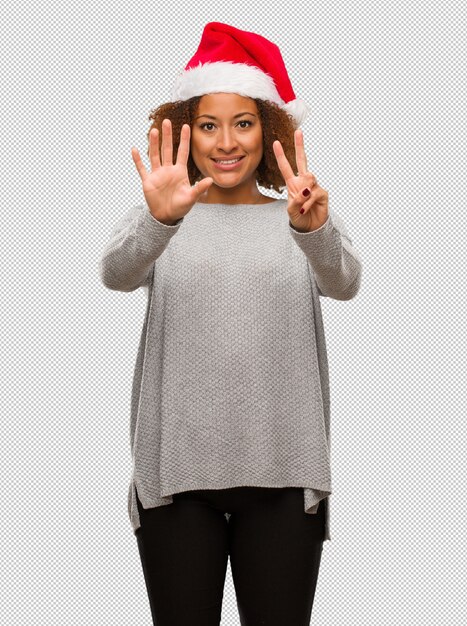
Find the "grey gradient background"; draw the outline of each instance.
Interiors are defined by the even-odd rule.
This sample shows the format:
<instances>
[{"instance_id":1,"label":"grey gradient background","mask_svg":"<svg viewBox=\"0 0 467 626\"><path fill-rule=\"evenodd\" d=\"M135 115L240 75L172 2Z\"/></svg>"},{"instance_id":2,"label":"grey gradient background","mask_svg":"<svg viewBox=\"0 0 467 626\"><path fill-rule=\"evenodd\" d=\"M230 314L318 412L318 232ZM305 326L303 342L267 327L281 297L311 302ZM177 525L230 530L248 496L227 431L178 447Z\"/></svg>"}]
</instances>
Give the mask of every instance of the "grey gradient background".
<instances>
[{"instance_id":1,"label":"grey gradient background","mask_svg":"<svg viewBox=\"0 0 467 626\"><path fill-rule=\"evenodd\" d=\"M8 3L1 8L1 209L2 324L1 589L0 623L12 625L150 625L151 619L136 542L127 517L127 490L131 467L128 432L131 380L145 308L144 291L127 294L107 291L98 280L97 260L116 220L144 195L129 152L134 144L145 158L149 111L168 99L171 83L195 51L206 21L220 21L265 35L280 46L296 95L308 101L312 112L303 127L309 168L329 193L330 204L344 219L363 262L362 290L353 301L322 300L330 366L333 471L332 540L325 543L311 624L326 625L465 624L465 421L465 249L466 215L465 15L459 2L283 2L273 7L249 2L203 4L194 10L191 3L99 2L92 3L48 2L38 4ZM225 588L222 625L239 624L229 564Z\"/></svg>"}]
</instances>

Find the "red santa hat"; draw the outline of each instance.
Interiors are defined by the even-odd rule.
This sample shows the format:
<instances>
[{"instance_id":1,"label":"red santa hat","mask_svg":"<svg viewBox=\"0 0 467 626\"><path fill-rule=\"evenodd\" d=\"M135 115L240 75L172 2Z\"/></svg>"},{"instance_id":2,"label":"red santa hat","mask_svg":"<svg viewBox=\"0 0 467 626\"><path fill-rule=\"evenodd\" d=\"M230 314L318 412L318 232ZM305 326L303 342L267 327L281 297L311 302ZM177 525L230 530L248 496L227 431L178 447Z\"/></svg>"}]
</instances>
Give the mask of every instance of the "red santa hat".
<instances>
[{"instance_id":1,"label":"red santa hat","mask_svg":"<svg viewBox=\"0 0 467 626\"><path fill-rule=\"evenodd\" d=\"M195 96L219 92L236 93L243 96L272 101L292 116L296 129L302 124L310 110L305 102L296 98L280 51L277 45L262 36L252 32L244 31L220 22L211 22L205 25L197 51L177 78L171 92L171 101L187 100Z\"/></svg>"}]
</instances>

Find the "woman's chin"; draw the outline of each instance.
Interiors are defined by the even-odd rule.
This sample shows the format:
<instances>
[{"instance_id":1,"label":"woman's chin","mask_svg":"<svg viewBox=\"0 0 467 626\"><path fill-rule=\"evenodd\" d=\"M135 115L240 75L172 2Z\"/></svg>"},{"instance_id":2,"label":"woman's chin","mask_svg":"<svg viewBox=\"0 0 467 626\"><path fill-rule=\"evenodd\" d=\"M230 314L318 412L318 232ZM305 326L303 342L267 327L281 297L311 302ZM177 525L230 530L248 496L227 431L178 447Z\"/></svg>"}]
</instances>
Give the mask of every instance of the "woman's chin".
<instances>
[{"instance_id":1,"label":"woman's chin","mask_svg":"<svg viewBox=\"0 0 467 626\"><path fill-rule=\"evenodd\" d=\"M241 181L237 178L233 180L233 177L228 178L224 176L219 177L219 176L211 174L206 174L206 178L208 176L212 178L213 182L211 186L216 186L220 188L225 189L234 188L238 186Z\"/></svg>"}]
</instances>

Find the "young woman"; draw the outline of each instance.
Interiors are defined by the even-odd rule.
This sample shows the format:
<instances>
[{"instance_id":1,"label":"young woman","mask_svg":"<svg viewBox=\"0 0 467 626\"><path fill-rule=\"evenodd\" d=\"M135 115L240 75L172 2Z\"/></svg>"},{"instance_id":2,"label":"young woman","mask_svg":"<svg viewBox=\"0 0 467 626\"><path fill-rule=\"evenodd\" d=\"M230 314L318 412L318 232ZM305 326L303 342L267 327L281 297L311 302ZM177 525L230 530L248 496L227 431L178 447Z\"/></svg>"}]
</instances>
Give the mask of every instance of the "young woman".
<instances>
[{"instance_id":1,"label":"young woman","mask_svg":"<svg viewBox=\"0 0 467 626\"><path fill-rule=\"evenodd\" d=\"M172 101L152 111L148 153L151 169L147 171L135 147L131 153L142 183L145 202L130 209L115 227L100 260L100 277L107 288L126 292L145 287L148 301L133 379L130 438L134 465L128 496L128 512L137 541L154 623L159 626L220 624L227 561L229 557L242 626L309 625L324 540L330 540L329 497L331 493L329 376L319 296L348 301L359 292L362 265L342 220L328 206L328 194L308 169L300 125L307 107L295 98L278 47L263 37L215 21L205 27L199 49L175 84ZM258 188L287 190L287 199L273 199Z\"/></svg>"}]
</instances>

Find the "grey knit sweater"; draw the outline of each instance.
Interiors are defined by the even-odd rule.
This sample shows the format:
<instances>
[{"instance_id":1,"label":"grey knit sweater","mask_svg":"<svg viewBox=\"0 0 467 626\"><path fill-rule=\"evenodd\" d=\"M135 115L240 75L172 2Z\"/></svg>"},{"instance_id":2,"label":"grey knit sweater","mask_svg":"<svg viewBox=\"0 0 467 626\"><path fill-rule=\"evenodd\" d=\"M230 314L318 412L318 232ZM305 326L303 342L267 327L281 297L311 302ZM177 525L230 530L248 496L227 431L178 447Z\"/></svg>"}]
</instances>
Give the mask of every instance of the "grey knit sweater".
<instances>
[{"instance_id":1,"label":"grey knit sweater","mask_svg":"<svg viewBox=\"0 0 467 626\"><path fill-rule=\"evenodd\" d=\"M348 301L358 293L361 279L361 260L340 217L330 208L327 222L315 231L300 234L289 221L286 198L265 204L195 204L187 215L172 226L163 224L152 216L145 201L127 211L115 226L99 260L99 277L108 289L130 293L141 286L147 294L147 304L134 371L131 399L130 437L133 465L128 494L128 513L134 533L140 526L135 489L145 509L173 503L172 494L195 489L222 489L240 486L275 487L303 487L305 513L315 514L320 500L326 498L326 540L331 539L329 497L332 492L330 458L330 397L327 354L319 296Z\"/></svg>"}]
</instances>

